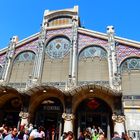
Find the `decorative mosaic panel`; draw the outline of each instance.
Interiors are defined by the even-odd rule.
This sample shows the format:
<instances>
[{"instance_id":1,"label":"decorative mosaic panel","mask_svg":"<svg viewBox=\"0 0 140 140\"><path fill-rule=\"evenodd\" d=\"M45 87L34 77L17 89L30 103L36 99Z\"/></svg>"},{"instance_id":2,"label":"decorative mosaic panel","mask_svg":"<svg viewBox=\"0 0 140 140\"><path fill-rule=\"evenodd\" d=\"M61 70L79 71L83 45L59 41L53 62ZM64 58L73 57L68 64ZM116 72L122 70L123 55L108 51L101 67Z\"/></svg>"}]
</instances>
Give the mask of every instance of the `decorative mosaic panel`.
<instances>
[{"instance_id":1,"label":"decorative mosaic panel","mask_svg":"<svg viewBox=\"0 0 140 140\"><path fill-rule=\"evenodd\" d=\"M35 58L35 54L34 53L29 51L25 51L25 52L20 53L16 58L14 61L15 64L15 62L28 61L33 61Z\"/></svg>"},{"instance_id":2,"label":"decorative mosaic panel","mask_svg":"<svg viewBox=\"0 0 140 140\"><path fill-rule=\"evenodd\" d=\"M4 54L0 56L0 65L3 65L5 60L6 54Z\"/></svg>"},{"instance_id":3,"label":"decorative mosaic panel","mask_svg":"<svg viewBox=\"0 0 140 140\"><path fill-rule=\"evenodd\" d=\"M47 31L47 35L46 36L47 40L48 40L54 36L59 35L63 35L67 36L71 41L72 33L72 29L70 28L65 28L61 29L51 30Z\"/></svg>"},{"instance_id":4,"label":"decorative mosaic panel","mask_svg":"<svg viewBox=\"0 0 140 140\"><path fill-rule=\"evenodd\" d=\"M55 58L55 59L59 58L63 58L66 54L68 54L70 47L70 42L67 38L63 37L57 37L55 38L49 42L47 46L46 47L46 52L51 58Z\"/></svg>"},{"instance_id":5,"label":"decorative mosaic panel","mask_svg":"<svg viewBox=\"0 0 140 140\"><path fill-rule=\"evenodd\" d=\"M121 71L132 70L137 70L135 69L139 70L140 68L140 58L128 58L130 59L126 59L125 62L124 60L121 66Z\"/></svg>"},{"instance_id":6,"label":"decorative mosaic panel","mask_svg":"<svg viewBox=\"0 0 140 140\"><path fill-rule=\"evenodd\" d=\"M140 57L140 49L138 48L130 47L132 46L119 45L117 48L117 53L118 65L120 65L124 59L125 59L129 57Z\"/></svg>"},{"instance_id":7,"label":"decorative mosaic panel","mask_svg":"<svg viewBox=\"0 0 140 140\"><path fill-rule=\"evenodd\" d=\"M28 43L20 47L16 48L15 55L23 51L29 50L33 50L32 51L36 52L38 43L38 40L34 40L34 41Z\"/></svg>"},{"instance_id":8,"label":"decorative mosaic panel","mask_svg":"<svg viewBox=\"0 0 140 140\"><path fill-rule=\"evenodd\" d=\"M85 48L80 54L79 57L81 59L87 58L91 58L97 56L101 58L107 58L107 52L103 49L97 46L93 46L95 45Z\"/></svg>"},{"instance_id":9,"label":"decorative mosaic panel","mask_svg":"<svg viewBox=\"0 0 140 140\"><path fill-rule=\"evenodd\" d=\"M107 42L108 44L107 40L103 40L99 38L93 37L87 35L81 34L79 34L78 37L78 41L79 51L85 47L88 46L95 44L103 47L107 49Z\"/></svg>"}]
</instances>

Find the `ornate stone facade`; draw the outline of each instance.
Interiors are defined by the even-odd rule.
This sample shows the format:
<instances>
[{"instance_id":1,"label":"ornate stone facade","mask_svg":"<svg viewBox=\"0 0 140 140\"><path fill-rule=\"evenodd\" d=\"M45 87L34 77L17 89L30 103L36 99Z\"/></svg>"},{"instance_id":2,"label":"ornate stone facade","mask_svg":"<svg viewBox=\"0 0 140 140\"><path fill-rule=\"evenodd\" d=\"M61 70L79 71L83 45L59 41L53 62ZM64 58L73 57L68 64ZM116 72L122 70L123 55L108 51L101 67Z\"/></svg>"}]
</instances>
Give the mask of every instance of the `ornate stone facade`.
<instances>
[{"instance_id":1,"label":"ornate stone facade","mask_svg":"<svg viewBox=\"0 0 140 140\"><path fill-rule=\"evenodd\" d=\"M111 133L116 130L120 133L131 129L128 123L132 121L131 118L136 121L136 117L129 113L128 120L123 118L127 109L131 108L131 110L140 109L140 105L136 105L135 101L139 102L140 96L139 92L140 88L139 86L140 78L140 66L139 62L140 52L140 43L115 36L115 31L113 26L107 26L107 34L97 32L88 30L81 27L78 15L78 7L74 7L73 9L54 11L45 11L41 28L39 33L18 42L16 38L12 40L7 48L0 51L1 78L0 95L0 123L5 122L4 115L8 121L8 113L3 114L5 105L7 111L11 110L13 117L16 112L22 121L21 124L35 123L45 125L50 125L49 119L55 121L55 125L59 130L59 139L62 133L62 132L73 131L78 137L79 130L87 127L89 122L94 123L94 116L98 121L98 125L105 126L104 130L107 132L108 139L110 139ZM21 104L13 109L11 109L9 103L17 97L21 99ZM27 59L30 51L36 58L31 60L26 59L22 59L22 61L15 61L20 55ZM132 68L125 72L121 70L122 61L124 66L127 70L128 64ZM136 124L135 130L140 130L140 124ZM95 104L96 103L97 110L91 110ZM127 106L125 103L129 103L131 100L131 106ZM26 106L26 111L24 112L20 111ZM128 57L133 64L127 62ZM81 118L85 116L85 123ZM15 120L14 125L16 124L18 119ZM136 114L140 117L140 112ZM98 118L102 118L99 122ZM105 120L104 124L101 120ZM76 126L73 127L75 122ZM84 110L86 108L89 110Z\"/></svg>"}]
</instances>

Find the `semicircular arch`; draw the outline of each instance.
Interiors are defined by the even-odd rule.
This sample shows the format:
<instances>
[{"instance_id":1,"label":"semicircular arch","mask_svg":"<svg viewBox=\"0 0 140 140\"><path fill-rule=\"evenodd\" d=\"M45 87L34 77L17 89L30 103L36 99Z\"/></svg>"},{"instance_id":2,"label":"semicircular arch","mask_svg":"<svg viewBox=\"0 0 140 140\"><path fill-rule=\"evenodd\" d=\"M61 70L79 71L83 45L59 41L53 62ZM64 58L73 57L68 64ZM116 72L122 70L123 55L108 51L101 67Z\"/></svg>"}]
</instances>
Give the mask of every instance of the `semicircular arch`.
<instances>
[{"instance_id":1,"label":"semicircular arch","mask_svg":"<svg viewBox=\"0 0 140 140\"><path fill-rule=\"evenodd\" d=\"M127 69L136 69L134 68L139 69L140 69L140 57L138 56L130 56L126 58L120 63L120 68L122 72L122 68L123 66ZM129 64L131 63L133 64L131 64L132 68L129 68ZM135 61L134 65L133 62L129 62L134 60ZM126 65L125 63L126 61Z\"/></svg>"},{"instance_id":2,"label":"semicircular arch","mask_svg":"<svg viewBox=\"0 0 140 140\"><path fill-rule=\"evenodd\" d=\"M93 48L91 47L95 48L98 48L106 52L107 55L107 49L104 47L100 45L96 44L93 44L85 46L79 50L78 57L79 59L80 54L84 51L89 48Z\"/></svg>"},{"instance_id":3,"label":"semicircular arch","mask_svg":"<svg viewBox=\"0 0 140 140\"><path fill-rule=\"evenodd\" d=\"M108 88L98 85L93 84L91 85L87 85L81 86L77 88L72 90L71 92L73 96L72 105L73 105L72 109L73 113L75 113L77 108L78 108L79 104L84 100L88 98L93 98L95 97L100 99L104 101L110 108L112 112L115 112L116 110L116 103L119 103L121 105L121 102L122 94L118 92L116 94L116 91L111 90ZM120 109L122 112L121 107L120 105Z\"/></svg>"},{"instance_id":4,"label":"semicircular arch","mask_svg":"<svg viewBox=\"0 0 140 140\"><path fill-rule=\"evenodd\" d=\"M55 18L60 17L60 15L63 16L61 15L66 16L67 16L71 18L73 17L74 12L66 10L64 11L59 10L61 11L57 11L53 12L47 16L48 20L49 21Z\"/></svg>"},{"instance_id":5,"label":"semicircular arch","mask_svg":"<svg viewBox=\"0 0 140 140\"><path fill-rule=\"evenodd\" d=\"M24 84L26 83L29 76L30 75L31 75L34 63L36 53L35 55L34 51L29 50L25 50L20 52L14 57L11 70L9 78L10 83L24 83Z\"/></svg>"},{"instance_id":6,"label":"semicircular arch","mask_svg":"<svg viewBox=\"0 0 140 140\"><path fill-rule=\"evenodd\" d=\"M98 45L94 46L94 44L92 45L86 46L85 48L81 49L78 55L78 80L83 82L86 81L91 81L89 82L98 81L109 81L109 74L108 65L107 56L107 52L103 47Z\"/></svg>"},{"instance_id":7,"label":"semicircular arch","mask_svg":"<svg viewBox=\"0 0 140 140\"><path fill-rule=\"evenodd\" d=\"M53 57L53 59L57 58L58 59L63 58L68 54L69 54L70 47L71 43L69 42L71 42L69 38L70 37L65 36L67 35L62 35L60 34L52 37L48 40L47 41L45 44L46 44L45 47L45 51L47 55L48 56L52 59Z\"/></svg>"},{"instance_id":8,"label":"semicircular arch","mask_svg":"<svg viewBox=\"0 0 140 140\"><path fill-rule=\"evenodd\" d=\"M59 34L55 35L46 40L45 45L46 47L49 43L50 42L55 39L59 37L65 38L70 41L71 41L69 37L66 35L62 34Z\"/></svg>"},{"instance_id":9,"label":"semicircular arch","mask_svg":"<svg viewBox=\"0 0 140 140\"><path fill-rule=\"evenodd\" d=\"M29 109L29 113L30 113L32 117L35 112L38 106L45 100L49 98L57 98L62 104L64 111L65 109L64 100L65 96L63 92L60 90L54 87L50 86L41 86L37 87L33 87L35 88L29 90L28 92L32 91L30 103Z\"/></svg>"},{"instance_id":10,"label":"semicircular arch","mask_svg":"<svg viewBox=\"0 0 140 140\"><path fill-rule=\"evenodd\" d=\"M13 64L14 62L15 61L17 57L19 57L22 53L29 52L35 55L36 55L36 52L32 51L34 50L27 49L25 50L23 50L19 52L15 55L13 59Z\"/></svg>"},{"instance_id":11,"label":"semicircular arch","mask_svg":"<svg viewBox=\"0 0 140 140\"><path fill-rule=\"evenodd\" d=\"M123 95L126 96L126 95L135 96L139 94L140 86L139 87L140 75L139 71L140 69L140 57L134 56L134 57L132 56L130 57L128 57L122 61L121 66L120 64L121 79L121 83L123 84L121 84L123 92Z\"/></svg>"},{"instance_id":12,"label":"semicircular arch","mask_svg":"<svg viewBox=\"0 0 140 140\"><path fill-rule=\"evenodd\" d=\"M21 94L15 89L10 87L4 86L0 86L0 108L2 108L9 100L17 98L15 99L18 99L18 104L22 106L23 103L22 100Z\"/></svg>"}]
</instances>

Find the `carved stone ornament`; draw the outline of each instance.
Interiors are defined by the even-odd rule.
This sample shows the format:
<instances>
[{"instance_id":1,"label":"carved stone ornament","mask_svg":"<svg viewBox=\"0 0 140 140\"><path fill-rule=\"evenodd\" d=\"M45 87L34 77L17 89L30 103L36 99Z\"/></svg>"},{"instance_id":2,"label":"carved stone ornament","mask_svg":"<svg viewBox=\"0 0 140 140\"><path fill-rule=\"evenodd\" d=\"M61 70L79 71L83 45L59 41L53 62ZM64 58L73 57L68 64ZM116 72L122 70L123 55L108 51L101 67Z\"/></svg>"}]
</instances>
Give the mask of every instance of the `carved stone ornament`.
<instances>
[{"instance_id":1,"label":"carved stone ornament","mask_svg":"<svg viewBox=\"0 0 140 140\"><path fill-rule=\"evenodd\" d=\"M119 75L118 76L114 76L113 79L113 85L115 86L119 86L121 83L121 79Z\"/></svg>"},{"instance_id":2,"label":"carved stone ornament","mask_svg":"<svg viewBox=\"0 0 140 140\"><path fill-rule=\"evenodd\" d=\"M73 114L69 114L63 113L62 116L63 119L67 121L71 121L75 118Z\"/></svg>"},{"instance_id":3,"label":"carved stone ornament","mask_svg":"<svg viewBox=\"0 0 140 140\"><path fill-rule=\"evenodd\" d=\"M27 112L23 112L22 110L19 114L19 118L20 117L23 119L27 119L29 117L29 113Z\"/></svg>"},{"instance_id":4,"label":"carved stone ornament","mask_svg":"<svg viewBox=\"0 0 140 140\"><path fill-rule=\"evenodd\" d=\"M112 120L115 122L119 123L123 123L125 120L125 116L123 115L119 115L113 114L112 116Z\"/></svg>"}]
</instances>

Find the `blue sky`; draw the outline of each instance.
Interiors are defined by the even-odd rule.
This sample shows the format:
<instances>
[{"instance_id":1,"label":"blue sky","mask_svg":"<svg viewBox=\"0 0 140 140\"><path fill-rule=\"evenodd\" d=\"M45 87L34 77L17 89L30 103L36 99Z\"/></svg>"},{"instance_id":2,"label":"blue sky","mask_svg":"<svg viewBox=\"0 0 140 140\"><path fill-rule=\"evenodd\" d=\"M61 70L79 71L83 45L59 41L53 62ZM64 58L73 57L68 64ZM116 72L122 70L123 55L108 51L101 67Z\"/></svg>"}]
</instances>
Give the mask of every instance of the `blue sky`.
<instances>
[{"instance_id":1,"label":"blue sky","mask_svg":"<svg viewBox=\"0 0 140 140\"><path fill-rule=\"evenodd\" d=\"M10 38L14 35L18 35L19 39L20 40L21 40L39 31L40 31L40 25L42 22L43 14L45 9L53 10L71 8L75 6L73 5L78 5L79 7L79 14L82 25L86 28L92 30L101 32L106 33L106 28L108 25L112 25L115 27L116 35L117 36L133 40L138 41L140 42L140 0L85 0L0 0L0 49L5 47L9 44Z\"/></svg>"}]
</instances>

